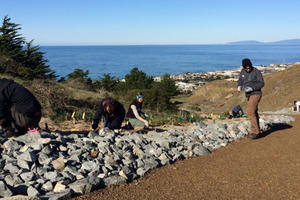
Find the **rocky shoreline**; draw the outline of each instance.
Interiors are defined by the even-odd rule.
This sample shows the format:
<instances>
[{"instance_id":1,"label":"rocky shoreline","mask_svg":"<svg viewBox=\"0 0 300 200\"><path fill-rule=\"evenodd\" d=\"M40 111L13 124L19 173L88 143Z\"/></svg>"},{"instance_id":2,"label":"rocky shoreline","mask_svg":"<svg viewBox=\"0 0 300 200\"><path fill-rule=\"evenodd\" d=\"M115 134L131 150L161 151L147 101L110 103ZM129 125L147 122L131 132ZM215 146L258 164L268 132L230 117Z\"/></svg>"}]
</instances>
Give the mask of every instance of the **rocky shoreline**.
<instances>
[{"instance_id":1,"label":"rocky shoreline","mask_svg":"<svg viewBox=\"0 0 300 200\"><path fill-rule=\"evenodd\" d=\"M237 81L241 70L241 67L236 69L231 70L217 71L213 72L197 73L187 72L189 73L175 75L171 75L171 78L175 80L179 90L182 92L192 92L199 87L203 86L206 82L208 82L212 80L222 79L230 81ZM254 66L261 71L263 75L265 75L276 72L284 70L296 64L300 64L300 62L295 62L297 63L281 64L271 64L267 66L264 65ZM154 77L155 82L156 81L160 81L162 77Z\"/></svg>"},{"instance_id":2,"label":"rocky shoreline","mask_svg":"<svg viewBox=\"0 0 300 200\"><path fill-rule=\"evenodd\" d=\"M164 165L171 164L177 160L202 155L208 154L219 148L223 147L234 141L246 136L250 123L247 121L221 121L198 122L184 129L175 128L164 131L151 131L146 134L125 132L117 133L102 129L97 132L67 134L42 132L38 133L32 133L9 139L1 138L0 147L0 197L7 197L17 195L25 195L39 199L64 199L73 197L75 195L88 193L96 189L102 188L109 185L126 183L142 176L150 170ZM285 124L295 120L294 118L280 115L273 115L261 118L260 123L263 130L267 130L276 124Z\"/></svg>"}]
</instances>

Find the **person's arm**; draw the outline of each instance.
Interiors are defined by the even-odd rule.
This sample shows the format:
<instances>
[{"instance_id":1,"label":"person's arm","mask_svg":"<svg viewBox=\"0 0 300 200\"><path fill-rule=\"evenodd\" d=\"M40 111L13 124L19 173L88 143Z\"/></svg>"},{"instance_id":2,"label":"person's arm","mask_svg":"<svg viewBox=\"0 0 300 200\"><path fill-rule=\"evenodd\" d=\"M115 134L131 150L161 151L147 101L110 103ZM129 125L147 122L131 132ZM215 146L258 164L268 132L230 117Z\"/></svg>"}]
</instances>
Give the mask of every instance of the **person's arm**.
<instances>
[{"instance_id":1,"label":"person's arm","mask_svg":"<svg viewBox=\"0 0 300 200\"><path fill-rule=\"evenodd\" d=\"M239 86L242 87L243 85L243 77L242 76L243 72L243 68L239 75L238 84L238 88Z\"/></svg>"},{"instance_id":2,"label":"person's arm","mask_svg":"<svg viewBox=\"0 0 300 200\"><path fill-rule=\"evenodd\" d=\"M2 100L0 100L0 119L4 119L6 114L5 111L5 110L7 106L7 104ZM0 99L3 99L2 95L1 94Z\"/></svg>"},{"instance_id":3,"label":"person's arm","mask_svg":"<svg viewBox=\"0 0 300 200\"><path fill-rule=\"evenodd\" d=\"M262 87L263 89L264 85L264 80L262 75L260 71L258 70L255 71L256 81L252 83L252 87L254 91L261 90Z\"/></svg>"},{"instance_id":4,"label":"person's arm","mask_svg":"<svg viewBox=\"0 0 300 200\"><path fill-rule=\"evenodd\" d=\"M131 108L136 118L144 123L145 123L146 126L149 126L148 121L144 119L141 117L140 116L135 105L131 105Z\"/></svg>"},{"instance_id":5,"label":"person's arm","mask_svg":"<svg viewBox=\"0 0 300 200\"><path fill-rule=\"evenodd\" d=\"M101 102L96 111L95 114L93 121L92 128L95 129L97 128L102 115L104 112L104 108L102 104L102 102Z\"/></svg>"},{"instance_id":6,"label":"person's arm","mask_svg":"<svg viewBox=\"0 0 300 200\"><path fill-rule=\"evenodd\" d=\"M139 114L135 105L131 105L131 107L130 107L132 110L134 115L138 120L143 121L143 120Z\"/></svg>"}]
</instances>

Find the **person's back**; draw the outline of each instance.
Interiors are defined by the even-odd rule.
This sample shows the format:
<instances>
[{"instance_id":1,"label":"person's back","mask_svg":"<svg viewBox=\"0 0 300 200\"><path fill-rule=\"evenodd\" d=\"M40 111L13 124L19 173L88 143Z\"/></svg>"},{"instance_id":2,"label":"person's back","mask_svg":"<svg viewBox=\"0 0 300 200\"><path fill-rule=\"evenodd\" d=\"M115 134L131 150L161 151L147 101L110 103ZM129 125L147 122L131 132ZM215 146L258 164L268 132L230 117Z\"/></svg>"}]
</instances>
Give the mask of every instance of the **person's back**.
<instances>
[{"instance_id":1,"label":"person's back","mask_svg":"<svg viewBox=\"0 0 300 200\"><path fill-rule=\"evenodd\" d=\"M30 116L36 112L41 110L41 106L37 99L34 96L29 90L17 83L11 80L5 79L1 79L1 80L0 84L4 83L5 87L1 87L1 100L5 102L9 102L10 105L14 105L19 112Z\"/></svg>"},{"instance_id":2,"label":"person's back","mask_svg":"<svg viewBox=\"0 0 300 200\"><path fill-rule=\"evenodd\" d=\"M29 90L17 83L12 80L7 79L3 78L4 79L0 79L0 116L1 126L7 129L12 129L17 130L22 133L29 128L30 131L32 129L37 130L38 126L41 116L41 106L39 102Z\"/></svg>"},{"instance_id":3,"label":"person's back","mask_svg":"<svg viewBox=\"0 0 300 200\"><path fill-rule=\"evenodd\" d=\"M243 109L242 109L240 105L235 106L232 110L232 113L233 117L240 117L244 115Z\"/></svg>"}]
</instances>

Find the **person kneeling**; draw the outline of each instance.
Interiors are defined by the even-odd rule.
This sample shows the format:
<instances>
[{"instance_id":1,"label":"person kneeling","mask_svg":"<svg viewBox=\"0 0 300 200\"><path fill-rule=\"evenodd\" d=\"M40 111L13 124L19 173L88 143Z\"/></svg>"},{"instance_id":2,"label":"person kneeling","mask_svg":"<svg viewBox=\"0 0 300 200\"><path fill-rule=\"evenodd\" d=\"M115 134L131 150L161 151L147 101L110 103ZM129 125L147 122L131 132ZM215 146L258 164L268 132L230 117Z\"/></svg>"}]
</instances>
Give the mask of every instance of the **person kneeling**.
<instances>
[{"instance_id":1,"label":"person kneeling","mask_svg":"<svg viewBox=\"0 0 300 200\"><path fill-rule=\"evenodd\" d=\"M104 117L104 127L106 127L112 130L120 129L123 121L125 117L125 110L122 104L116 100L112 98L108 97L109 98L102 99L102 100L97 109L93 121L92 127L94 130L98 128L98 125L100 120L103 115Z\"/></svg>"},{"instance_id":2,"label":"person kneeling","mask_svg":"<svg viewBox=\"0 0 300 200\"><path fill-rule=\"evenodd\" d=\"M149 125L148 121L142 118L141 115L144 115L146 118L146 114L142 112L142 107L144 99L144 95L142 93L138 93L135 100L131 103L128 110L127 115L126 115L129 120L129 122L133 128L140 127L149 127Z\"/></svg>"},{"instance_id":3,"label":"person kneeling","mask_svg":"<svg viewBox=\"0 0 300 200\"><path fill-rule=\"evenodd\" d=\"M39 132L39 124L41 117L41 105L35 97L29 90L17 83L12 80L3 78L4 79L0 79L0 124L3 131L2 135L8 137L13 136L17 136L23 134L27 132Z\"/></svg>"}]
</instances>

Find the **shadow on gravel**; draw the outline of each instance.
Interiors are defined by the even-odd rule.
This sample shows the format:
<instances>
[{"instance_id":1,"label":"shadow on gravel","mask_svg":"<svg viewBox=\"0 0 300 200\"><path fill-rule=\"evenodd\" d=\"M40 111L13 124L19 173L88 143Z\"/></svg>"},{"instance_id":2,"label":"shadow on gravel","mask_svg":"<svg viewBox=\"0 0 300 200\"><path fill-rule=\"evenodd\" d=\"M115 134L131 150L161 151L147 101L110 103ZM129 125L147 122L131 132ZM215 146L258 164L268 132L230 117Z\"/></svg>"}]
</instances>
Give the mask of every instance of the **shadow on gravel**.
<instances>
[{"instance_id":1,"label":"shadow on gravel","mask_svg":"<svg viewBox=\"0 0 300 200\"><path fill-rule=\"evenodd\" d=\"M63 131L57 130L54 132L60 133L62 135L68 135L75 134L83 136L87 136L89 132L90 131Z\"/></svg>"},{"instance_id":2,"label":"shadow on gravel","mask_svg":"<svg viewBox=\"0 0 300 200\"><path fill-rule=\"evenodd\" d=\"M259 138L262 138L267 136L268 135L272 134L277 131L281 130L288 129L292 128L293 126L287 124L279 123L275 123L270 125L270 129L267 130L260 134Z\"/></svg>"}]
</instances>

